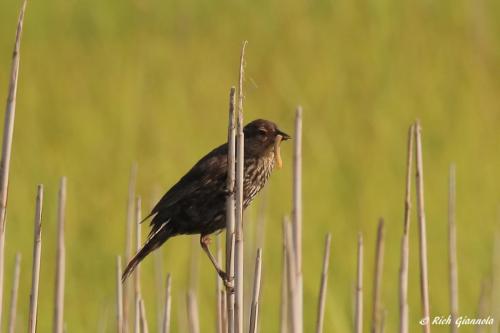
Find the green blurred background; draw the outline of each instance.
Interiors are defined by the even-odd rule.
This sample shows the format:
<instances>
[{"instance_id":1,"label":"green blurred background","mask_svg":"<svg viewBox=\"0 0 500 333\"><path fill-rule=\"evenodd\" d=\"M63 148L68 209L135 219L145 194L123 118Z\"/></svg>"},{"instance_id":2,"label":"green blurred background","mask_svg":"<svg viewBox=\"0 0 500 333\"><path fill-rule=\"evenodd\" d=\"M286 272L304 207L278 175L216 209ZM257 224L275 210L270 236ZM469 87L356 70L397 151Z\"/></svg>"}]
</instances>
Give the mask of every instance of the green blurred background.
<instances>
[{"instance_id":1,"label":"green blurred background","mask_svg":"<svg viewBox=\"0 0 500 333\"><path fill-rule=\"evenodd\" d=\"M28 2L21 53L21 65L11 175L7 229L5 303L7 308L15 252L23 254L18 329L26 330L30 280L35 184L46 184L39 317L39 332L51 330L54 270L56 199L59 176L68 175L66 321L69 332L114 332L115 256L123 252L128 178L133 160L139 164L138 193L144 197L144 214L158 194L169 188L199 157L226 139L228 91L237 81L241 42L248 39L245 114L247 120L260 117L275 120L283 130L293 132L294 107L300 103L304 108L304 218L305 332L313 331L324 235L331 230L333 237L325 332L351 331L357 234L361 230L365 237L365 332L369 328L372 272L377 219L383 215L387 226L383 292L383 303L387 311L387 332L397 329L397 283L402 226L407 127L418 117L423 127L431 305L432 315L448 315L447 240L447 179L449 163L457 163L457 196L460 315L475 316L482 282L491 285L494 232L498 231L500 86L500 2L494 0L260 1L53 0ZM281 249L281 219L291 208L291 143L283 144L284 169L273 175L267 192L261 325L261 332L278 332ZM162 249L164 271L173 272L173 331L186 332L185 296L193 242L186 236L169 241ZM4 0L0 2L0 100L5 101L13 40L20 1ZM194 247L200 265L197 284L202 332L215 332L215 275L207 259ZM411 226L410 319L413 331L419 328L420 311L418 285L417 231L414 217ZM157 297L164 293L155 286L153 256L143 263L143 287L151 330L155 330ZM257 214L254 207L247 216L252 221ZM437 332L447 332L449 327L432 327ZM247 261L247 271L253 271L253 262Z\"/></svg>"}]
</instances>

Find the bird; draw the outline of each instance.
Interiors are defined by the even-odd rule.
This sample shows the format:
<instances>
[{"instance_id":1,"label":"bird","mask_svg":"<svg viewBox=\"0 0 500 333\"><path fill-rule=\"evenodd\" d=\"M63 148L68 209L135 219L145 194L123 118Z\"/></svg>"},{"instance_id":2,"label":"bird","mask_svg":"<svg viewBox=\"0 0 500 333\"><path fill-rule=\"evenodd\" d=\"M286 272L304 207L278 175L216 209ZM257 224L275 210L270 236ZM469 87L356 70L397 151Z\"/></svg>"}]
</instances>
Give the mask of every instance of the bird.
<instances>
[{"instance_id":1,"label":"bird","mask_svg":"<svg viewBox=\"0 0 500 333\"><path fill-rule=\"evenodd\" d=\"M226 200L229 194L227 187L228 151L228 143L224 143L214 149L202 158L174 185L166 192L143 221L152 218L150 224L151 230L143 245L129 262L122 275L123 283L142 260L172 237L179 235L200 235L200 245L211 261L226 286L230 286L230 281L209 250L210 235L222 231L226 226ZM246 209L254 198L265 185L277 163L281 163L279 148L281 141L291 140L291 136L280 130L274 122L262 119L257 119L247 124L243 129L244 141L243 209Z\"/></svg>"}]
</instances>

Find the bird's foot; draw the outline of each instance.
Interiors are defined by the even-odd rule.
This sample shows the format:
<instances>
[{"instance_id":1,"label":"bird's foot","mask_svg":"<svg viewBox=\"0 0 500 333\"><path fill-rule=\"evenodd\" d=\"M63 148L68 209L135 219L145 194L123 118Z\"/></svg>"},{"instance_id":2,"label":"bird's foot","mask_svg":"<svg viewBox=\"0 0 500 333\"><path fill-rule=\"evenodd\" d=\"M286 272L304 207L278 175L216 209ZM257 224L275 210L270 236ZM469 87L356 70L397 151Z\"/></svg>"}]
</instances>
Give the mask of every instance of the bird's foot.
<instances>
[{"instance_id":1,"label":"bird's foot","mask_svg":"<svg viewBox=\"0 0 500 333\"><path fill-rule=\"evenodd\" d=\"M232 294L234 294L235 291L234 286L234 280L229 278L226 272L222 271L218 271L219 275L222 280L226 290Z\"/></svg>"}]
</instances>

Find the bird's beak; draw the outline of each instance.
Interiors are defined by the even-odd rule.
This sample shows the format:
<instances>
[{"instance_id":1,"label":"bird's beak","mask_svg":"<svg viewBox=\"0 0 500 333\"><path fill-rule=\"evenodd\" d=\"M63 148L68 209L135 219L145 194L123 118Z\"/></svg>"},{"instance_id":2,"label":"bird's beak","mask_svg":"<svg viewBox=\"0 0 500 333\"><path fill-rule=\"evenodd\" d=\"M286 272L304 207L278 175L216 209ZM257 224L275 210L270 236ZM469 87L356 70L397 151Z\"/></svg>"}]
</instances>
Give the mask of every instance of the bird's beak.
<instances>
[{"instance_id":1,"label":"bird's beak","mask_svg":"<svg viewBox=\"0 0 500 333\"><path fill-rule=\"evenodd\" d=\"M277 134L282 136L282 141L285 141L291 139L291 136L285 133L278 129L277 132Z\"/></svg>"}]
</instances>

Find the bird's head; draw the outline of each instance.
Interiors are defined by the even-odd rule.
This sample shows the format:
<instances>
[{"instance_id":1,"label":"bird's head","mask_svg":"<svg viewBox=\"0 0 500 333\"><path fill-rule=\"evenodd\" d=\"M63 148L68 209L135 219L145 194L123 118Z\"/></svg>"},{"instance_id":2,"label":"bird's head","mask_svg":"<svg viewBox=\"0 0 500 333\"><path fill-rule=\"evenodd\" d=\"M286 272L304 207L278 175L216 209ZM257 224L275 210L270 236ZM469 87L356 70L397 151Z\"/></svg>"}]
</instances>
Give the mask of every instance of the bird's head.
<instances>
[{"instance_id":1,"label":"bird's head","mask_svg":"<svg viewBox=\"0 0 500 333\"><path fill-rule=\"evenodd\" d=\"M283 141L291 139L289 135L281 131L275 123L267 120L257 119L247 124L243 129L245 138L245 154L249 155L258 156L266 155L274 149L275 144L279 145L278 140Z\"/></svg>"}]
</instances>

